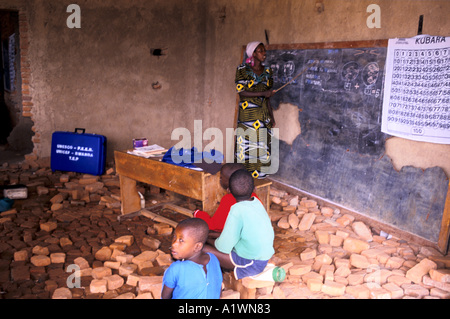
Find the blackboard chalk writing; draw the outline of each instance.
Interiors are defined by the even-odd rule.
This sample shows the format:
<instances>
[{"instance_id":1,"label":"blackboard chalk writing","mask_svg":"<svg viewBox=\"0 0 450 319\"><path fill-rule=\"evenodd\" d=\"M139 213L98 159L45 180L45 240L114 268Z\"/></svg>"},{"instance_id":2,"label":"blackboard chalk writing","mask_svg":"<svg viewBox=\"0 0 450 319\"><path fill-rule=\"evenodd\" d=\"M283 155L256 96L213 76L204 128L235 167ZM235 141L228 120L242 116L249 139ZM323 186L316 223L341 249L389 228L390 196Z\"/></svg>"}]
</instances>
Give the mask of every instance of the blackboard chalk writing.
<instances>
[{"instance_id":1,"label":"blackboard chalk writing","mask_svg":"<svg viewBox=\"0 0 450 319\"><path fill-rule=\"evenodd\" d=\"M289 85L270 98L274 109L283 108L286 102L299 108L298 121L302 131L290 144L280 141L279 169L273 178L313 194L319 196L372 218L435 242L437 241L443 209L448 188L448 181L443 170L437 167L425 171L409 166L399 171L395 170L390 159L385 155L385 142L389 135L381 131L382 106L384 93L383 88L385 75L386 45L355 46L351 43L344 47L336 43L327 43L322 46L318 44L302 46L267 46L267 61L272 65L278 65L278 78L274 77L274 89L282 87L282 69L285 62L292 61L296 70L308 69L295 84ZM429 101L448 98L444 91L448 91L450 86L440 85L440 81L435 81L432 93L420 96L413 90L424 90L421 86L407 85L414 82L408 78L399 78L395 80L404 84L402 91L387 94L395 96L389 116L393 118L407 118L419 104L416 99ZM436 116L442 109L430 110L418 112L424 116L414 118L414 122L431 122L430 115ZM404 62L400 67L416 68L412 75L424 76L417 68L436 68L444 65L436 64L411 65ZM413 124L414 134L420 134L424 126ZM439 115L439 121L446 119L450 116L449 112ZM421 107L442 107L442 101L439 105L421 104ZM306 67L313 62L318 63L312 68ZM423 217L430 213L425 224ZM287 124L277 121L278 126ZM442 82L450 82L444 78Z\"/></svg>"}]
</instances>

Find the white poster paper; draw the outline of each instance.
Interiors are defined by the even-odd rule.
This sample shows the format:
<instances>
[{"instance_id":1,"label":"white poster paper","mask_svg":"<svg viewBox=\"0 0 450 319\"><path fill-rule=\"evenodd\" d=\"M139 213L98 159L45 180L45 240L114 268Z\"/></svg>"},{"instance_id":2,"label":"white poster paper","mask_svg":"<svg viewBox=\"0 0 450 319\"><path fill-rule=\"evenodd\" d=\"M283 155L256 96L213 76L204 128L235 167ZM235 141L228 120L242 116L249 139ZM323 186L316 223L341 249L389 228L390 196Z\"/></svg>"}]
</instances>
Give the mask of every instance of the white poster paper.
<instances>
[{"instance_id":1,"label":"white poster paper","mask_svg":"<svg viewBox=\"0 0 450 319\"><path fill-rule=\"evenodd\" d=\"M450 37L422 35L416 37L404 39L398 38L389 40L386 61L386 69L382 116L382 132L391 135L418 141L423 141L444 144L450 144Z\"/></svg>"}]
</instances>

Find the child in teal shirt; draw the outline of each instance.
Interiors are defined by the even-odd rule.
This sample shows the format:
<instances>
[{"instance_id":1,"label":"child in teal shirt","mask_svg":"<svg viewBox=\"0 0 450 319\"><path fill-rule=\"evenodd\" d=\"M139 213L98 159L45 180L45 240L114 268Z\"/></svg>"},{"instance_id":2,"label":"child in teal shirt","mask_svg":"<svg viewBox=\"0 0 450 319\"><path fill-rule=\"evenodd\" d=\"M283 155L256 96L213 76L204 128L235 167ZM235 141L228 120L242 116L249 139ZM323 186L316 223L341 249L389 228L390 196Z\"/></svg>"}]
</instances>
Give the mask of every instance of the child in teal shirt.
<instances>
[{"instance_id":1,"label":"child in teal shirt","mask_svg":"<svg viewBox=\"0 0 450 319\"><path fill-rule=\"evenodd\" d=\"M253 178L247 170L238 170L231 175L229 183L230 191L237 201L231 208L221 235L212 244L216 247L205 246L206 251L212 252L219 260L222 267L226 269L234 269L235 279L239 279L250 276L254 276L262 272L270 259L274 253L273 243L274 239L274 231L269 217L262 203L256 198L251 196L254 189L254 185Z\"/></svg>"}]
</instances>

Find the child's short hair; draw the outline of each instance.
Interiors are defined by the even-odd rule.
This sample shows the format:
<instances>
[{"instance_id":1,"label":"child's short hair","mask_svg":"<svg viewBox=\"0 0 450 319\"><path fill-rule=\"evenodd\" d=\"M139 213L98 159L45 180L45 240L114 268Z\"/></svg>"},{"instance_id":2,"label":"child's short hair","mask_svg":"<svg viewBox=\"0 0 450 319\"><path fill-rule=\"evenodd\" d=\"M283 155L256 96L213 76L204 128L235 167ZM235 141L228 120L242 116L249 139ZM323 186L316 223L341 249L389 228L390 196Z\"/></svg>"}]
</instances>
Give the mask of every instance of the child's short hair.
<instances>
[{"instance_id":1,"label":"child's short hair","mask_svg":"<svg viewBox=\"0 0 450 319\"><path fill-rule=\"evenodd\" d=\"M232 194L237 200L250 198L252 193L254 189L254 181L251 175L246 169L241 169L236 171L230 176L229 187Z\"/></svg>"},{"instance_id":2,"label":"child's short hair","mask_svg":"<svg viewBox=\"0 0 450 319\"><path fill-rule=\"evenodd\" d=\"M209 232L209 228L207 223L203 220L199 218L189 218L180 222L177 227L183 227L188 228L190 234L192 234L195 238L196 242L201 242L205 244L208 237Z\"/></svg>"},{"instance_id":3,"label":"child's short hair","mask_svg":"<svg viewBox=\"0 0 450 319\"><path fill-rule=\"evenodd\" d=\"M245 169L245 166L241 163L224 163L221 169L223 171L231 172L231 174L230 175L236 171L240 169Z\"/></svg>"}]
</instances>

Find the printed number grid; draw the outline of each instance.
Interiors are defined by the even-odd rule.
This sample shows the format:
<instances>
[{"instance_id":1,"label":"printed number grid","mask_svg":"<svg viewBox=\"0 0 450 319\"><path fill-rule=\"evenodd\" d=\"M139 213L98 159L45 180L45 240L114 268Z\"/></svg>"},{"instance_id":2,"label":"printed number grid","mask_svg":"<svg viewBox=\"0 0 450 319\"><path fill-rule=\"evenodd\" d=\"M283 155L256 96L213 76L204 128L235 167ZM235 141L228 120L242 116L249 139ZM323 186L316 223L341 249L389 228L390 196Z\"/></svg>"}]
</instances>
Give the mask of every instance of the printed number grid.
<instances>
[{"instance_id":1,"label":"printed number grid","mask_svg":"<svg viewBox=\"0 0 450 319\"><path fill-rule=\"evenodd\" d=\"M394 52L394 58L391 89L390 94L390 100L387 119L388 123L411 126L413 134L423 134L423 129L435 129L450 130L450 59L449 48L440 48L442 49L420 50L396 49Z\"/></svg>"}]
</instances>

